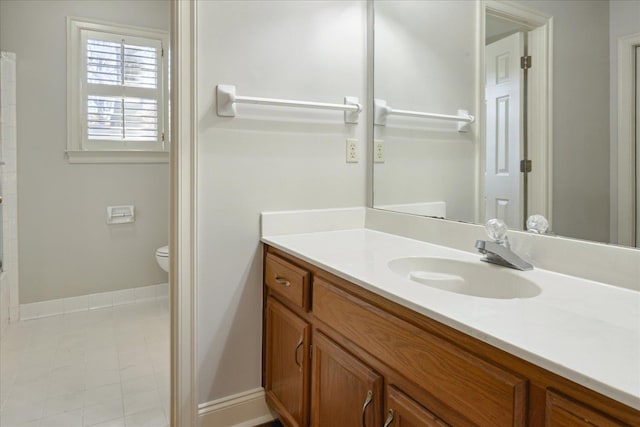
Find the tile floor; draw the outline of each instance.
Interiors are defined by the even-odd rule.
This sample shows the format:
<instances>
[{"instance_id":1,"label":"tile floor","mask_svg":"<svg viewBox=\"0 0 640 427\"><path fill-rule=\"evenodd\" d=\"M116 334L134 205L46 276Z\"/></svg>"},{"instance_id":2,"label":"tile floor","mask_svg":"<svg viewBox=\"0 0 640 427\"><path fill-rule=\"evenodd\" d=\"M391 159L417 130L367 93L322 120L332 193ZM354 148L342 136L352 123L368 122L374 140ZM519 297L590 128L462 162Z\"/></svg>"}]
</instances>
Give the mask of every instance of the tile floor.
<instances>
[{"instance_id":1,"label":"tile floor","mask_svg":"<svg viewBox=\"0 0 640 427\"><path fill-rule=\"evenodd\" d=\"M26 321L13 324L8 327L0 343L0 427L136 427L140 426L155 427L168 426L170 392L169 325L169 305L167 299L154 300Z\"/></svg>"}]
</instances>

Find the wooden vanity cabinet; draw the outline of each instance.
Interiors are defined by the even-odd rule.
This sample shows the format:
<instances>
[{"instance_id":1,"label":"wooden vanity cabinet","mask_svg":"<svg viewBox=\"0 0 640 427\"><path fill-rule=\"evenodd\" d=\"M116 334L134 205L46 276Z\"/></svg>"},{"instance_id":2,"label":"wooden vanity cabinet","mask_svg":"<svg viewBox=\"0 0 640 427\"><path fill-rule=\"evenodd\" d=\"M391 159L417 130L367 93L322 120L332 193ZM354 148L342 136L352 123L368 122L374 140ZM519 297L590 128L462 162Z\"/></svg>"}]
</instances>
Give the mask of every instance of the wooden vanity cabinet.
<instances>
[{"instance_id":1,"label":"wooden vanity cabinet","mask_svg":"<svg viewBox=\"0 0 640 427\"><path fill-rule=\"evenodd\" d=\"M285 426L343 427L366 427L520 426L535 427L594 426L607 427L640 426L640 412L395 303L274 248L267 246L265 257L265 317L263 378L267 401Z\"/></svg>"}]
</instances>

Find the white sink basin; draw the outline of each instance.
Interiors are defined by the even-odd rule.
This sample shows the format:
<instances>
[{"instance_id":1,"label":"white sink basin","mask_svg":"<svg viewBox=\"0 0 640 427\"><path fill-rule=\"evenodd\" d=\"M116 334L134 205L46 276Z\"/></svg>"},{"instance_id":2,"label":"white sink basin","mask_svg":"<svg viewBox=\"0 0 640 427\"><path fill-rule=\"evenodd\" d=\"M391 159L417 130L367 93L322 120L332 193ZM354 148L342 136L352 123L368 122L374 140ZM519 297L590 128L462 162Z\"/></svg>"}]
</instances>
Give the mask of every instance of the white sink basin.
<instances>
[{"instance_id":1,"label":"white sink basin","mask_svg":"<svg viewBox=\"0 0 640 427\"><path fill-rule=\"evenodd\" d=\"M469 262L443 258L429 257L405 257L389 261L388 266L394 273L418 283L442 290L478 297L499 299L530 298L539 294L541 290L536 284L505 267L497 266L480 262Z\"/></svg>"}]
</instances>

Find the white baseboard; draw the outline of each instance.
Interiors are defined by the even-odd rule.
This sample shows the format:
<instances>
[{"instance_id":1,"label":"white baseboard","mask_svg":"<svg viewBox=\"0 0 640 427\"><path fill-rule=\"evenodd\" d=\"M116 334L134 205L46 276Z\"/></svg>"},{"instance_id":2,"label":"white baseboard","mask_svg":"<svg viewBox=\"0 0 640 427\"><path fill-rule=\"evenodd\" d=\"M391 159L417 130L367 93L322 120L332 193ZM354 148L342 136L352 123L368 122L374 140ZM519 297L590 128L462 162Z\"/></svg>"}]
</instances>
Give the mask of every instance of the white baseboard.
<instances>
[{"instance_id":1,"label":"white baseboard","mask_svg":"<svg viewBox=\"0 0 640 427\"><path fill-rule=\"evenodd\" d=\"M20 305L20 320L27 320L57 315L110 307L137 302L163 298L167 298L169 294L169 288L167 283L161 284L127 289L59 299L50 300Z\"/></svg>"},{"instance_id":2,"label":"white baseboard","mask_svg":"<svg viewBox=\"0 0 640 427\"><path fill-rule=\"evenodd\" d=\"M276 417L271 412L266 402L263 387L248 391L206 403L199 404L198 408L199 422L199 427L253 427L257 425L273 421Z\"/></svg>"}]
</instances>

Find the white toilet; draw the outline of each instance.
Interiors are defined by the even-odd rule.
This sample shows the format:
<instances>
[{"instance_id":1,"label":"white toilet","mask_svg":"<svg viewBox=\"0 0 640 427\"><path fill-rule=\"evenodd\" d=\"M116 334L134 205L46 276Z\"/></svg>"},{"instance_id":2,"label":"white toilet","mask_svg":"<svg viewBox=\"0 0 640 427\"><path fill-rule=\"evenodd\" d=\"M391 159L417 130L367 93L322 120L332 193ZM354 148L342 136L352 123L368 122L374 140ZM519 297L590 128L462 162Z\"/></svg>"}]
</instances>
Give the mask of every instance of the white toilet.
<instances>
[{"instance_id":1,"label":"white toilet","mask_svg":"<svg viewBox=\"0 0 640 427\"><path fill-rule=\"evenodd\" d=\"M156 251L156 259L158 264L164 271L168 272L169 270L169 249L168 245L158 248Z\"/></svg>"}]
</instances>

